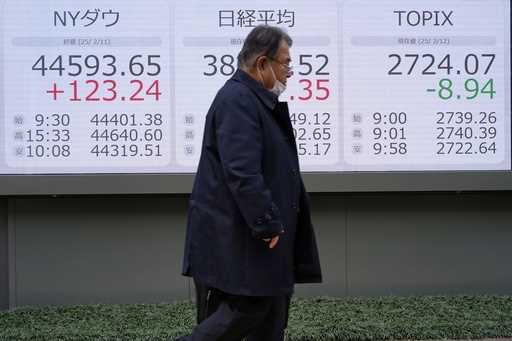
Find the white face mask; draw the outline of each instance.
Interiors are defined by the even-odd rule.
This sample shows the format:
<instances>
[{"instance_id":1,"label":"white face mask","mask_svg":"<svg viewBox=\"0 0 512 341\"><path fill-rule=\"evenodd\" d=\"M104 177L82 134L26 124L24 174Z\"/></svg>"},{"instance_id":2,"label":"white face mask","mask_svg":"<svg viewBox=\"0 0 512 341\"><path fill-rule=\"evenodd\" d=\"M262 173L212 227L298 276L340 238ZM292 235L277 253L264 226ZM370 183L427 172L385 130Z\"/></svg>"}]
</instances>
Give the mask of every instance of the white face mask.
<instances>
[{"instance_id":1,"label":"white face mask","mask_svg":"<svg viewBox=\"0 0 512 341\"><path fill-rule=\"evenodd\" d=\"M286 89L286 85L277 79L273 70L272 67L270 67L273 75L274 80L275 80L273 88L270 91L279 97Z\"/></svg>"},{"instance_id":2,"label":"white face mask","mask_svg":"<svg viewBox=\"0 0 512 341\"><path fill-rule=\"evenodd\" d=\"M279 97L286 89L286 85L284 84L276 78L275 74L271 66L269 66L273 75L274 81L274 85L272 89L269 89L269 92L270 91ZM263 85L263 78L261 75L261 71L258 70L261 80L261 81Z\"/></svg>"}]
</instances>

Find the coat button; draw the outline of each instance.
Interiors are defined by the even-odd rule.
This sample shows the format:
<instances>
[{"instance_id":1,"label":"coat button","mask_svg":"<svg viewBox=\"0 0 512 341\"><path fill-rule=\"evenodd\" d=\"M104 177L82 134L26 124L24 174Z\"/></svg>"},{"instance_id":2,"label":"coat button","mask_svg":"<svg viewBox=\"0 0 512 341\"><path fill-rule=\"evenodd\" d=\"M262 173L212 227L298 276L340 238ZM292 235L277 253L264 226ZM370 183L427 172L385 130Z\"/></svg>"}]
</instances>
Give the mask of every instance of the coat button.
<instances>
[{"instance_id":1,"label":"coat button","mask_svg":"<svg viewBox=\"0 0 512 341\"><path fill-rule=\"evenodd\" d=\"M292 208L296 210L298 209L298 207L296 203L292 203Z\"/></svg>"},{"instance_id":2,"label":"coat button","mask_svg":"<svg viewBox=\"0 0 512 341\"><path fill-rule=\"evenodd\" d=\"M297 176L298 174L297 170L296 169L292 169L290 172L293 176Z\"/></svg>"}]
</instances>

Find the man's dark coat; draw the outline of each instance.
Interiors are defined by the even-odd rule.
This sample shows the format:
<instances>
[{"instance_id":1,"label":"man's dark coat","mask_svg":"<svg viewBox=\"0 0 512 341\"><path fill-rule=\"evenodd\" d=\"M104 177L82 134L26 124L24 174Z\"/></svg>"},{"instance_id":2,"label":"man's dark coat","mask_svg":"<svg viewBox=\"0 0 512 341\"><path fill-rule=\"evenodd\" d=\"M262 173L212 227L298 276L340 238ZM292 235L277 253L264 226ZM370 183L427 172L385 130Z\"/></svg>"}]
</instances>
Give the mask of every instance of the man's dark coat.
<instances>
[{"instance_id":1,"label":"man's dark coat","mask_svg":"<svg viewBox=\"0 0 512 341\"><path fill-rule=\"evenodd\" d=\"M207 285L235 295L259 296L272 296L292 294L294 283L319 283L322 279L315 236L311 221L309 198L301 178L295 141L287 105L266 89L244 71L239 70L227 81L217 94L206 117L201 156L189 204L187 233L183 266L183 275L192 276ZM261 239L281 236L275 248L269 249L269 243Z\"/></svg>"}]
</instances>

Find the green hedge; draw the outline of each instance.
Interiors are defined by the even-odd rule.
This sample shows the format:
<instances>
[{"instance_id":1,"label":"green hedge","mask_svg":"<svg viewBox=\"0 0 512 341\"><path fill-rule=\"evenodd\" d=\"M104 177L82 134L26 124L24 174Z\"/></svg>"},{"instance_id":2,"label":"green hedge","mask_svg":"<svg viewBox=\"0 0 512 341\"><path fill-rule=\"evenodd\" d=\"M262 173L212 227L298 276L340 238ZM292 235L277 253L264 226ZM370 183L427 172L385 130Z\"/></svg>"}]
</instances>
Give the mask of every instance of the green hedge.
<instances>
[{"instance_id":1,"label":"green hedge","mask_svg":"<svg viewBox=\"0 0 512 341\"><path fill-rule=\"evenodd\" d=\"M512 296L432 296L430 297L397 297L337 299L332 298L298 299L293 300L287 333L287 340L294 341L368 340L443 339L467 339L512 337ZM0 340L36 340L40 341L53 340L103 340L107 341L122 340L165 340L189 333L194 324L195 310L192 304L184 302L169 304L97 305L64 307L22 308L9 312L0 312Z\"/></svg>"}]
</instances>

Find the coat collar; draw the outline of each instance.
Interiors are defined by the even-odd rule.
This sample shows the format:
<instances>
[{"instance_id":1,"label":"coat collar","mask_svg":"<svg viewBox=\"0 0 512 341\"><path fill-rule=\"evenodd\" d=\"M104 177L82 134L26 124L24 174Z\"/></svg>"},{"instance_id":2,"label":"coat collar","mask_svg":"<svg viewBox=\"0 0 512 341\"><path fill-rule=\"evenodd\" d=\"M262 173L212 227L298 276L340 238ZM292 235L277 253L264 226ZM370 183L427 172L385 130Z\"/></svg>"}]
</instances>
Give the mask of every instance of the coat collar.
<instances>
[{"instance_id":1,"label":"coat collar","mask_svg":"<svg viewBox=\"0 0 512 341\"><path fill-rule=\"evenodd\" d=\"M266 89L257 81L244 71L239 68L232 77L231 79L242 83L249 87L260 99L272 112L274 110L278 101L278 97L274 94Z\"/></svg>"},{"instance_id":2,"label":"coat collar","mask_svg":"<svg viewBox=\"0 0 512 341\"><path fill-rule=\"evenodd\" d=\"M296 151L295 136L294 138L293 128L289 116L289 111L287 102L279 102L276 95L266 89L246 72L240 69L238 69L231 79L243 83L251 89L270 110L273 117L276 121L280 128L286 135L288 141Z\"/></svg>"}]
</instances>

